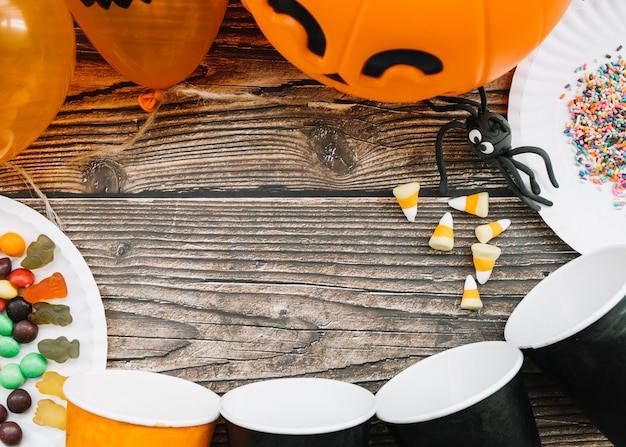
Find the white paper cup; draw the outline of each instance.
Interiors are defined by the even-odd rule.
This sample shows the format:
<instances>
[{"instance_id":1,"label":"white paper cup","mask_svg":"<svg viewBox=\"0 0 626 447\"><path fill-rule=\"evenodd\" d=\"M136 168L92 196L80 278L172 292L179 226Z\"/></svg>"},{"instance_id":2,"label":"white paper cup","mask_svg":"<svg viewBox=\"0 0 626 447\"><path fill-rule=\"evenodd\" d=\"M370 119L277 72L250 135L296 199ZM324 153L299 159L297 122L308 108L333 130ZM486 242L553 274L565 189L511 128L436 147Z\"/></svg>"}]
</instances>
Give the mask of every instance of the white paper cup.
<instances>
[{"instance_id":1,"label":"white paper cup","mask_svg":"<svg viewBox=\"0 0 626 447\"><path fill-rule=\"evenodd\" d=\"M424 359L401 372L384 385L377 393L377 417L386 424L397 443L401 447L425 446L432 447L449 447L453 446L474 447L540 447L541 443L521 373L523 355L521 351L503 341L487 341L464 345L444 351Z\"/></svg>"},{"instance_id":2,"label":"white paper cup","mask_svg":"<svg viewBox=\"0 0 626 447\"><path fill-rule=\"evenodd\" d=\"M263 381L245 385L230 391L223 396L221 404L221 413L226 421L229 443L230 447L364 447L368 446L370 421L375 412L375 397L371 392L357 385L335 380L311 378L287 378Z\"/></svg>"}]
</instances>

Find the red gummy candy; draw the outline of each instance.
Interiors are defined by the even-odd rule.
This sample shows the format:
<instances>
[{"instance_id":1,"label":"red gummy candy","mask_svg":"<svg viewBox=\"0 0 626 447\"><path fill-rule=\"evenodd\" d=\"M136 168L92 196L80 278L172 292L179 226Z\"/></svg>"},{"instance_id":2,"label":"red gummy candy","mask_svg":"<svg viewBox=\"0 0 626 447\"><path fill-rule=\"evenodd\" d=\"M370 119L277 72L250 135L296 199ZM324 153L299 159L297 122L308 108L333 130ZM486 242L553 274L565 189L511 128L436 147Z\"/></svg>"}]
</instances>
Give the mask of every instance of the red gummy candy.
<instances>
[{"instance_id":1,"label":"red gummy candy","mask_svg":"<svg viewBox=\"0 0 626 447\"><path fill-rule=\"evenodd\" d=\"M24 290L23 299L32 304L38 302L58 298L65 298L68 293L65 280L62 274L57 271L50 276L42 280L38 283L32 285Z\"/></svg>"}]
</instances>

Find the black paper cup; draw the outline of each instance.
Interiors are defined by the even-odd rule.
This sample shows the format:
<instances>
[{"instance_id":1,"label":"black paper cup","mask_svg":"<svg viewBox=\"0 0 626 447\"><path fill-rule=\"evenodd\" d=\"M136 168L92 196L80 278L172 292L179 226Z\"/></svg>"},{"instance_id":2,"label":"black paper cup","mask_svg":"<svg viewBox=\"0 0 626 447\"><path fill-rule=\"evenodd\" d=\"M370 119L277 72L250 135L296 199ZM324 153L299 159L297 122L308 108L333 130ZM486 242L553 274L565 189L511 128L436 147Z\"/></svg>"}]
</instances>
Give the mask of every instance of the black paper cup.
<instances>
[{"instance_id":1,"label":"black paper cup","mask_svg":"<svg viewBox=\"0 0 626 447\"><path fill-rule=\"evenodd\" d=\"M221 403L221 413L226 422L229 447L367 447L369 440L370 421L375 412L375 396L367 390L357 385L335 380L312 378L285 378L257 382L236 388L223 395Z\"/></svg>"},{"instance_id":2,"label":"black paper cup","mask_svg":"<svg viewBox=\"0 0 626 447\"><path fill-rule=\"evenodd\" d=\"M505 339L511 344L518 347L578 405L584 414L617 446L626 446L626 299L626 245L615 245L584 254L561 267L544 279L526 295L512 313L505 327Z\"/></svg>"},{"instance_id":3,"label":"black paper cup","mask_svg":"<svg viewBox=\"0 0 626 447\"><path fill-rule=\"evenodd\" d=\"M387 425L399 447L450 447L454 446L473 447L527 447L542 446L521 374L524 357L521 351L503 341L485 341L453 348L423 359L395 376L377 392L377 417Z\"/></svg>"}]
</instances>

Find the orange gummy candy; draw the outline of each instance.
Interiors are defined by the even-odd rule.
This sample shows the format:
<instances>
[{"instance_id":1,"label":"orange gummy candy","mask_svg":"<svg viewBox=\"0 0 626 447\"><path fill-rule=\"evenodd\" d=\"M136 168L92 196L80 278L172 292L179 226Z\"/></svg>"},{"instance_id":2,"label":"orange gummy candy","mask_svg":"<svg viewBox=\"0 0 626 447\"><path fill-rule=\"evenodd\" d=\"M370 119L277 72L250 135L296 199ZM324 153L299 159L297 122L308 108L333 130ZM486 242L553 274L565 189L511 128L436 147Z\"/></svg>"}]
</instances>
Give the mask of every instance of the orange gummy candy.
<instances>
[{"instance_id":1,"label":"orange gummy candy","mask_svg":"<svg viewBox=\"0 0 626 447\"><path fill-rule=\"evenodd\" d=\"M58 298L65 298L68 294L66 282L62 274L57 271L50 276L30 286L24 290L23 296L24 300L32 304L38 302Z\"/></svg>"}]
</instances>

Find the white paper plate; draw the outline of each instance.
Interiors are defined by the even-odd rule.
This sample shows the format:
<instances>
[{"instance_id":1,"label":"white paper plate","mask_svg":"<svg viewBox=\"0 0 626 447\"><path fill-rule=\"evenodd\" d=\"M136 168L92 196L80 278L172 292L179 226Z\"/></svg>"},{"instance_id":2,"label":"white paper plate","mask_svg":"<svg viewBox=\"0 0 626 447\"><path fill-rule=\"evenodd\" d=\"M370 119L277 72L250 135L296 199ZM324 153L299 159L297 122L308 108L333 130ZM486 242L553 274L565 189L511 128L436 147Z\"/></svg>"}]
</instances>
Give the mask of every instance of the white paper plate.
<instances>
[{"instance_id":1,"label":"white paper plate","mask_svg":"<svg viewBox=\"0 0 626 447\"><path fill-rule=\"evenodd\" d=\"M610 54L614 57L621 53L626 57L626 0L574 0L565 15L553 31L535 51L519 64L514 75L510 92L508 118L512 129L513 147L528 145L541 147L549 153L560 187L554 189L548 180L543 162L539 157L527 154L516 157L532 168L537 173L543 196L555 202L552 207L542 206L540 215L559 237L580 253L585 253L597 248L626 242L626 207L620 210L613 205L614 197L608 184L601 187L580 180L575 162L572 147L564 133L569 114L567 103L575 91L569 92L564 88L568 84L574 85L582 73L575 73L575 68L588 63L588 71L608 61L605 55ZM624 49L617 53L617 48L622 45ZM568 94L565 99L560 98L562 93Z\"/></svg>"},{"instance_id":2,"label":"white paper plate","mask_svg":"<svg viewBox=\"0 0 626 447\"><path fill-rule=\"evenodd\" d=\"M57 271L63 274L68 288L68 297L49 301L54 304L64 304L69 306L73 319L72 323L64 327L48 324L39 326L39 335L35 341L22 345L20 353L17 357L9 359L0 357L0 366L19 361L27 353L37 351L37 343L44 339L55 339L60 336L65 336L70 340L77 339L80 343L80 356L62 363L49 360L47 370L68 376L80 371L102 369L106 368L107 350L107 331L104 310L98 288L90 270L80 253L68 238L53 224L36 211L16 201L0 195L0 235L10 231L20 234L29 243L37 239L40 234L46 234L56 245L54 261L42 268L33 270L37 282ZM10 413L8 420L12 420L20 424L24 435L19 447L60 447L65 445L65 431L53 428L36 425L32 421L39 399L48 398L65 406L66 402L53 396L40 394L35 385L41 379L27 379L23 387L31 394L33 405L26 413L19 415ZM10 391L0 387L0 403L6 406L6 397ZM12 258L14 267L18 267L22 258ZM0 257L7 256L0 252Z\"/></svg>"}]
</instances>

